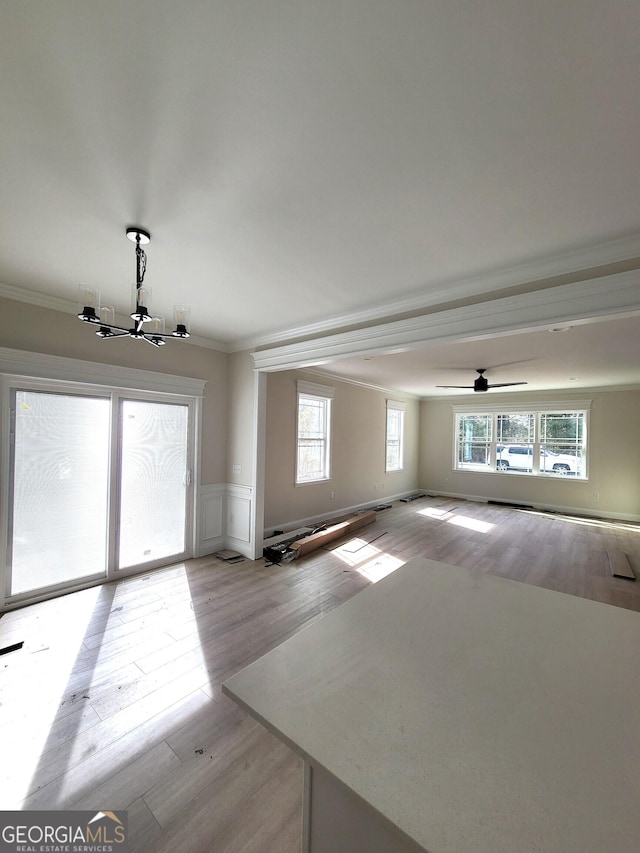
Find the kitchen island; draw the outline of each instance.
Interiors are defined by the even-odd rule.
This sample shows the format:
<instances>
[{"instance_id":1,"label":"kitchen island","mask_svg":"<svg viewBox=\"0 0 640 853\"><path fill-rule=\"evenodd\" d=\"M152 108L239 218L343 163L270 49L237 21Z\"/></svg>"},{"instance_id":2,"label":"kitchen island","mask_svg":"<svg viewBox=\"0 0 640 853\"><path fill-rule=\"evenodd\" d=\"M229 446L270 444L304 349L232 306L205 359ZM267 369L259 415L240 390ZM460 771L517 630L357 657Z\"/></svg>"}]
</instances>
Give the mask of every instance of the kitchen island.
<instances>
[{"instance_id":1,"label":"kitchen island","mask_svg":"<svg viewBox=\"0 0 640 853\"><path fill-rule=\"evenodd\" d=\"M304 849L316 853L397 853L424 850L434 853L629 853L640 849L640 614L615 607L425 559L413 559L224 682L223 690L305 759Z\"/></svg>"}]
</instances>

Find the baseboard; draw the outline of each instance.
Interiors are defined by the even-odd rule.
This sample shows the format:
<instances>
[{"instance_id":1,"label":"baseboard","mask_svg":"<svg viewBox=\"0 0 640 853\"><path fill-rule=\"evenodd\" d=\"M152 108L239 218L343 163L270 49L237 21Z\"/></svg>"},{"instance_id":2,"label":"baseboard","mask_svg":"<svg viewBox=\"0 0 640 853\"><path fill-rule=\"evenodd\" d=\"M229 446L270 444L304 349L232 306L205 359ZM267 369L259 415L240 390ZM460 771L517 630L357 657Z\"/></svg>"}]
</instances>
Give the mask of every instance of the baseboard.
<instances>
[{"instance_id":1,"label":"baseboard","mask_svg":"<svg viewBox=\"0 0 640 853\"><path fill-rule=\"evenodd\" d=\"M526 504L537 511L554 513L598 519L636 523L640 523L640 515L634 514L608 512L604 510L598 510L587 508L532 502ZM429 496L434 496L465 500L473 502L487 503L491 502L508 504L515 503L507 500L493 497L440 491L441 490L425 489L424 492ZM517 501L518 504L524 505L525 501Z\"/></svg>"},{"instance_id":2,"label":"baseboard","mask_svg":"<svg viewBox=\"0 0 640 853\"><path fill-rule=\"evenodd\" d=\"M363 510L372 509L383 504L388 504L414 494L421 490L413 489L395 495L382 497L377 500L349 506L344 506L336 507L329 512L298 519L291 520L281 523L270 525L265 528L265 538L269 538L271 534L267 535L267 531L279 530L288 531L302 527L313 527L327 520L335 517L357 512Z\"/></svg>"}]
</instances>

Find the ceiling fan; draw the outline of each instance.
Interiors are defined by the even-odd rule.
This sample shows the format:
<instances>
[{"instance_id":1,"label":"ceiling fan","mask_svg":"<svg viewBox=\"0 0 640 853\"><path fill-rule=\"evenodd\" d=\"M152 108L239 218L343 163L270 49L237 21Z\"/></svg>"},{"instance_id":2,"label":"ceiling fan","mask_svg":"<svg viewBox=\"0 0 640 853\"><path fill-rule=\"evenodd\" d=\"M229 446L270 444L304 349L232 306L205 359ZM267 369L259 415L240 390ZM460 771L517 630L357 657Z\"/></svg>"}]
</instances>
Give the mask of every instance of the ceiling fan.
<instances>
[{"instance_id":1,"label":"ceiling fan","mask_svg":"<svg viewBox=\"0 0 640 853\"><path fill-rule=\"evenodd\" d=\"M485 392L490 389L511 386L529 384L526 382L513 382L489 384L487 379L482 375L486 372L486 368L484 369L476 369L479 376L475 380L473 386L444 386L438 385L437 388L464 389L471 389L475 392Z\"/></svg>"}]
</instances>

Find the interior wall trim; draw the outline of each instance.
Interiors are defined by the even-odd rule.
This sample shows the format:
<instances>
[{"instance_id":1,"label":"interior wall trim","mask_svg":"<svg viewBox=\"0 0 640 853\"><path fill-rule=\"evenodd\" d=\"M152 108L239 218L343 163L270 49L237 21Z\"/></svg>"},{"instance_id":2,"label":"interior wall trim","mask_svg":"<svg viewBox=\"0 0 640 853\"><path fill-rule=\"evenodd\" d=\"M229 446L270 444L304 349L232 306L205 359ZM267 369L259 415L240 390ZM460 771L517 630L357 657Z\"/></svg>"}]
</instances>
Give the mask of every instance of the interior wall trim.
<instances>
[{"instance_id":1,"label":"interior wall trim","mask_svg":"<svg viewBox=\"0 0 640 853\"><path fill-rule=\"evenodd\" d=\"M546 512L577 516L594 520L605 519L613 522L618 521L623 522L640 523L640 514L618 513L579 507L524 501L517 500L513 503L530 506L535 511ZM509 504L508 499L429 489L423 489L424 493L431 497L455 498L472 502L487 503L491 501L497 501Z\"/></svg>"},{"instance_id":2,"label":"interior wall trim","mask_svg":"<svg viewBox=\"0 0 640 853\"><path fill-rule=\"evenodd\" d=\"M627 262L640 257L640 234L635 233L617 239L595 243L585 247L504 267L477 275L441 281L408 296L379 303L362 310L331 317L323 321L252 339L237 341L233 349L240 350L282 344L287 340L325 335L350 326L380 322L386 317L425 310L446 302L475 298L485 293L494 292L516 286L539 282L560 276L583 273L613 264Z\"/></svg>"},{"instance_id":3,"label":"interior wall trim","mask_svg":"<svg viewBox=\"0 0 640 853\"><path fill-rule=\"evenodd\" d=\"M364 510L370 510L382 504L386 505L391 503L421 492L419 489L413 489L390 495L386 495L378 500L347 506L342 506L334 509L329 512L322 513L311 516L269 525L265 530L280 530L289 531L304 527L312 527L317 524L320 524L330 519L340 517L350 513L355 513Z\"/></svg>"},{"instance_id":4,"label":"interior wall trim","mask_svg":"<svg viewBox=\"0 0 640 853\"><path fill-rule=\"evenodd\" d=\"M200 397L204 396L205 380L107 364L0 347L0 373L10 375L70 382L78 382L104 387L157 392L192 397Z\"/></svg>"},{"instance_id":5,"label":"interior wall trim","mask_svg":"<svg viewBox=\"0 0 640 853\"><path fill-rule=\"evenodd\" d=\"M472 305L432 313L328 336L252 352L256 370L273 371L319 366L341 357L373 355L401 351L454 340L478 340L530 330L544 329L559 324L576 324L640 313L640 269L589 280L491 300Z\"/></svg>"}]
</instances>

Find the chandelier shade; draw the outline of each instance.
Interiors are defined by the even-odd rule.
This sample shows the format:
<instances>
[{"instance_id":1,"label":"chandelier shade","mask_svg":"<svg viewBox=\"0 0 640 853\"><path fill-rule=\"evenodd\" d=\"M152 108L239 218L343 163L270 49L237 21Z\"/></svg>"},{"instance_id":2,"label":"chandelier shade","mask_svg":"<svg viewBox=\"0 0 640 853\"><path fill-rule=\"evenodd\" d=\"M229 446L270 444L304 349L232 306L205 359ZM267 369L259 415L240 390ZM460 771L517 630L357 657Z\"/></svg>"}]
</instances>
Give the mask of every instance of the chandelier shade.
<instances>
[{"instance_id":1,"label":"chandelier shade","mask_svg":"<svg viewBox=\"0 0 640 853\"><path fill-rule=\"evenodd\" d=\"M136 244L136 280L132 287L132 309L130 315L134 325L129 328L115 324L115 309L111 306L101 305L99 289L79 285L81 309L77 316L83 322L99 326L96 335L103 339L126 337L145 341L156 347L165 345L167 338L187 339L190 335L188 330L190 314L189 308L182 306L174 306L174 315L175 329L168 334L165 330L165 318L160 315L153 315L150 310L151 300L151 288L144 284L147 262L147 256L141 245L149 244L151 238L149 232L139 227L130 227L126 229L126 237Z\"/></svg>"}]
</instances>

